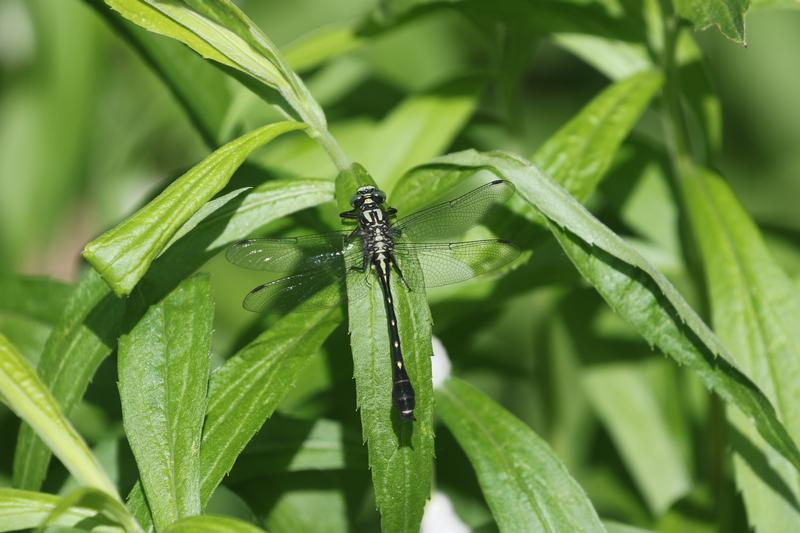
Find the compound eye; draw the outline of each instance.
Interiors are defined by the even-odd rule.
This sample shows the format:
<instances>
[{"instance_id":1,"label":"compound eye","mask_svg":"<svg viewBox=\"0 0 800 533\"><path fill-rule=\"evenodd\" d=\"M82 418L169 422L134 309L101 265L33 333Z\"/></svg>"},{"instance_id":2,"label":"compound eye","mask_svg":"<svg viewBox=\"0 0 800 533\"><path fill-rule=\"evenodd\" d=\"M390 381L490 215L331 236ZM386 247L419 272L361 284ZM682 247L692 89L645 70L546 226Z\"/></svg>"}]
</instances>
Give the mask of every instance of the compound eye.
<instances>
[{"instance_id":1,"label":"compound eye","mask_svg":"<svg viewBox=\"0 0 800 533\"><path fill-rule=\"evenodd\" d=\"M356 195L353 195L350 200L350 205L355 208L358 201L360 197L357 193Z\"/></svg>"},{"instance_id":2,"label":"compound eye","mask_svg":"<svg viewBox=\"0 0 800 533\"><path fill-rule=\"evenodd\" d=\"M384 203L386 199L386 195L383 191L377 190L374 193L380 203Z\"/></svg>"}]
</instances>

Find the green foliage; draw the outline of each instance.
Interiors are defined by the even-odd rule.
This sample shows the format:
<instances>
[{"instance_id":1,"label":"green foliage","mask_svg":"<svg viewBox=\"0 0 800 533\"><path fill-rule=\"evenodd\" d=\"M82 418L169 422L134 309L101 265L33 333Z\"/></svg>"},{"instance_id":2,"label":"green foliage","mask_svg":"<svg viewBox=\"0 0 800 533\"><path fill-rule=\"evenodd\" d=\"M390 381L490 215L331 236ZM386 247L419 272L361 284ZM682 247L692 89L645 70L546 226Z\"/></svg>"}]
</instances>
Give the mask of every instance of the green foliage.
<instances>
[{"instance_id":1,"label":"green foliage","mask_svg":"<svg viewBox=\"0 0 800 533\"><path fill-rule=\"evenodd\" d=\"M456 378L450 378L437 393L437 406L447 428L452 432L474 467L489 505L500 528L504 531L606 531L586 495L544 441L523 423L472 386Z\"/></svg>"},{"instance_id":2,"label":"green foliage","mask_svg":"<svg viewBox=\"0 0 800 533\"><path fill-rule=\"evenodd\" d=\"M708 63L744 43L747 0L557 1L368 1L86 0L81 16L36 1L4 3L31 19L54 73L0 92L1 264L26 272L66 241L86 259L76 284L20 274L0 273L0 400L0 446L10 454L0 464L0 530L60 527L117 531L430 531L442 498L471 529L511 531L748 531L800 530L800 436L798 338L800 259L795 186L779 177L797 162L775 146L786 131L800 139L788 105L785 131L767 132L782 116L759 117L759 136L742 137L743 128L723 127L721 101L737 105L720 67ZM392 372L384 305L377 282L366 296L326 310L299 300L293 310L248 317L238 306L246 291L269 278L231 269L218 258L228 245L250 236L282 237L343 229L339 217L359 185L380 186L401 216L498 177L515 184L517 194L466 235L514 239L523 256L504 270L452 288L410 291L393 275L392 290L406 365L416 393L415 421L401 421L392 404ZM1 19L0 72L24 79L14 68L16 33ZM52 119L63 111L75 121L75 135L55 143ZM770 147L744 165L729 143L743 151L768 136ZM769 161L778 158L769 186L746 182ZM102 48L126 68L103 68ZM89 210L89 231L68 218ZM753 7L796 6L797 2L752 1ZM31 126L22 128L32 105L38 110ZM41 220L28 208L40 197ZM448 359L454 376L437 374ZM21 178L6 191L7 175ZM692 33L714 25L720 32Z\"/></svg>"},{"instance_id":3,"label":"green foliage","mask_svg":"<svg viewBox=\"0 0 800 533\"><path fill-rule=\"evenodd\" d=\"M206 393L212 328L213 306L207 277L193 276L182 283L160 303L151 307L129 334L119 339L119 385L125 429L139 469L146 494L150 495L150 509L157 528L163 529L180 518L200 514L200 458L198 454L206 409Z\"/></svg>"}]
</instances>

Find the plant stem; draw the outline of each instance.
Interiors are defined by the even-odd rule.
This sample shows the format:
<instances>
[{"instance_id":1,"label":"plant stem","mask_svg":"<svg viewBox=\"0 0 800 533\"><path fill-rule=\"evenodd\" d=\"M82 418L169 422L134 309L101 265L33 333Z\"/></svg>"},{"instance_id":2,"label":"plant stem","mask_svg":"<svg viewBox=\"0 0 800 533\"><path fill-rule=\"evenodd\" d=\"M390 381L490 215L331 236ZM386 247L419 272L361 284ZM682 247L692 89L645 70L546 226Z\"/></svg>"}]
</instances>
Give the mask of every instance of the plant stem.
<instances>
[{"instance_id":1,"label":"plant stem","mask_svg":"<svg viewBox=\"0 0 800 533\"><path fill-rule=\"evenodd\" d=\"M339 172L349 170L353 165L341 147L336 140L326 128L324 129L316 129L316 133L315 137L320 144L325 150L336 167Z\"/></svg>"},{"instance_id":2,"label":"plant stem","mask_svg":"<svg viewBox=\"0 0 800 533\"><path fill-rule=\"evenodd\" d=\"M679 73L676 61L676 52L678 39L681 29L680 22L673 12L670 0L660 0L662 15L662 24L664 35L664 45L662 59L662 67L665 77L663 96L666 112L664 116L664 122L670 153L674 168L679 178L692 170L694 166L691 150L689 131L681 100L681 95Z\"/></svg>"}]
</instances>

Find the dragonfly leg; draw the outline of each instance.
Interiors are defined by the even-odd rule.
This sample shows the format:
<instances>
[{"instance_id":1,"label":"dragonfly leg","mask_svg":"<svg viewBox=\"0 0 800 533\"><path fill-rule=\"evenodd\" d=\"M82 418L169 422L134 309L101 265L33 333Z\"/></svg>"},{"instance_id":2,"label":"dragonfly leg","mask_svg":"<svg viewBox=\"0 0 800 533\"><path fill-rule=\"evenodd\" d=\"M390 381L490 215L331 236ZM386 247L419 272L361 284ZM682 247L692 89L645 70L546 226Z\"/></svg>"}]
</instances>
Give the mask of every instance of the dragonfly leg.
<instances>
[{"instance_id":1,"label":"dragonfly leg","mask_svg":"<svg viewBox=\"0 0 800 533\"><path fill-rule=\"evenodd\" d=\"M394 269L397 273L399 278L409 292L413 291L413 290L405 278L401 269L400 268L394 255L390 255L391 262Z\"/></svg>"}]
</instances>

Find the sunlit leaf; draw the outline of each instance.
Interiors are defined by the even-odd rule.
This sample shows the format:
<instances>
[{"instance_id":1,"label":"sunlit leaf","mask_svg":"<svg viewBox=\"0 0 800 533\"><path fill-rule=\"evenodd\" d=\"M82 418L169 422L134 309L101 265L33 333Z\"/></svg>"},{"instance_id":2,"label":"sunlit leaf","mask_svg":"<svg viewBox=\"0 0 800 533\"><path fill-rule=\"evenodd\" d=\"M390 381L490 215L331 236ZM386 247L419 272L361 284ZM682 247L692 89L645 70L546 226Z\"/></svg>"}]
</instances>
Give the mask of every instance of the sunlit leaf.
<instances>
[{"instance_id":1,"label":"sunlit leaf","mask_svg":"<svg viewBox=\"0 0 800 533\"><path fill-rule=\"evenodd\" d=\"M800 451L779 420L773 407L762 391L735 366L732 357L717 338L664 276L656 270L622 239L596 219L564 190L538 168L513 155L499 152L487 154L469 151L436 159L435 164L488 170L514 183L521 196L547 218L549 228L582 276L593 285L614 311L635 328L645 339L681 364L696 372L708 388L752 419L761 435L780 453L796 467L800 469Z\"/></svg>"},{"instance_id":2,"label":"sunlit leaf","mask_svg":"<svg viewBox=\"0 0 800 533\"><path fill-rule=\"evenodd\" d=\"M154 262L146 279L148 301L155 302L161 299L184 279L228 244L242 238L271 221L302 209L333 199L333 182L322 180L298 180L273 180L238 196L198 223L196 227L172 246ZM37 370L41 378L68 414L83 395L89 382L100 364L116 345L116 339L122 326L124 303L113 296L109 287L91 268L75 290L64 314L49 338ZM51 453L28 426L23 426L15 449L14 466L14 486L37 490L44 479Z\"/></svg>"},{"instance_id":3,"label":"sunlit leaf","mask_svg":"<svg viewBox=\"0 0 800 533\"><path fill-rule=\"evenodd\" d=\"M664 411L658 403L655 392L647 379L643 367L632 364L618 363L612 364L595 365L584 371L583 382L593 407L610 433L633 477L640 488L649 506L655 514L661 514L675 501L691 489L691 480L677 441L671 433Z\"/></svg>"},{"instance_id":4,"label":"sunlit leaf","mask_svg":"<svg viewBox=\"0 0 800 533\"><path fill-rule=\"evenodd\" d=\"M381 516L382 529L389 531L418 531L425 503L430 496L433 454L433 412L431 370L431 318L424 291L407 291L394 277L391 286L405 363L416 395L415 421L401 421L392 402L392 363L384 304L378 283L374 283L368 297L348 302L350 342L353 355L357 400L362 422L363 437L367 444L376 500ZM356 172L340 174L337 180L337 198L340 209L344 209L353 190L371 181L371 177L357 167Z\"/></svg>"},{"instance_id":5,"label":"sunlit leaf","mask_svg":"<svg viewBox=\"0 0 800 533\"><path fill-rule=\"evenodd\" d=\"M341 308L332 308L309 312L297 312L288 314L232 357L212 375L209 388L207 411L200 453L200 493L201 505L205 505L212 493L231 469L244 448L273 412L298 378L309 358L342 320ZM129 498L129 507L142 524L148 524L147 509L141 485L137 484Z\"/></svg>"},{"instance_id":6,"label":"sunlit leaf","mask_svg":"<svg viewBox=\"0 0 800 533\"><path fill-rule=\"evenodd\" d=\"M115 227L87 244L83 254L119 296L127 295L144 275L152 262L163 250L174 234L190 217L227 184L233 174L252 151L283 133L303 128L303 124L292 122L281 122L262 127L223 146L176 180L152 201Z\"/></svg>"},{"instance_id":7,"label":"sunlit leaf","mask_svg":"<svg viewBox=\"0 0 800 533\"><path fill-rule=\"evenodd\" d=\"M475 470L483 492L501 531L592 531L605 532L604 528L587 496L545 442L523 423L488 397L464 381L451 377L436 393L437 411L466 454Z\"/></svg>"},{"instance_id":8,"label":"sunlit leaf","mask_svg":"<svg viewBox=\"0 0 800 533\"><path fill-rule=\"evenodd\" d=\"M565 176L558 183L580 201L586 200L610 166L618 148L662 84L663 78L660 73L653 71L644 71L613 84L597 96L543 145L536 152L532 160L534 164L547 169L555 176Z\"/></svg>"},{"instance_id":9,"label":"sunlit leaf","mask_svg":"<svg viewBox=\"0 0 800 533\"><path fill-rule=\"evenodd\" d=\"M64 515L69 516L74 513L75 508L89 509L118 525L127 533L141 533L143 530L119 499L97 489L89 487L84 487L75 490L61 498L51 511L46 519L42 522L40 531L51 525L59 523Z\"/></svg>"},{"instance_id":10,"label":"sunlit leaf","mask_svg":"<svg viewBox=\"0 0 800 533\"><path fill-rule=\"evenodd\" d=\"M0 488L0 531L12 531L35 528L43 522L57 506L61 500L59 496L43 493L7 488ZM60 514L57 519L51 520L51 525L69 527L97 514L92 509L80 507L71 507Z\"/></svg>"},{"instance_id":11,"label":"sunlit leaf","mask_svg":"<svg viewBox=\"0 0 800 533\"><path fill-rule=\"evenodd\" d=\"M36 373L1 333L0 335L0 398L21 418L30 425L73 475L82 483L91 487L95 487L118 498L115 486L109 479L83 440L64 416L58 404Z\"/></svg>"},{"instance_id":12,"label":"sunlit leaf","mask_svg":"<svg viewBox=\"0 0 800 533\"><path fill-rule=\"evenodd\" d=\"M206 405L213 312L209 281L206 276L197 275L187 279L163 300L149 309L128 335L121 337L119 343L119 386L125 430L132 450L136 458L139 471L156 527L162 529L181 518L200 514L200 444Z\"/></svg>"},{"instance_id":13,"label":"sunlit leaf","mask_svg":"<svg viewBox=\"0 0 800 533\"><path fill-rule=\"evenodd\" d=\"M796 326L800 316L800 293L771 257L758 229L723 180L712 172L701 169L692 175L685 175L681 182L694 236L702 256L714 328L732 351L738 365L770 398L780 418L796 441L800 440L800 406L796 400L800 395L800 332ZM780 457L760 438L742 415L730 410L729 417L735 426L733 442L737 484L744 497L750 523L760 531L788 531L800 528L800 476L790 463Z\"/></svg>"}]
</instances>

